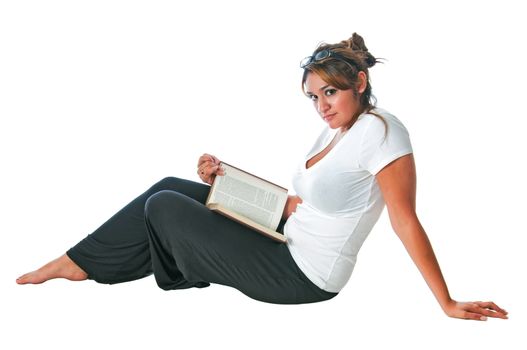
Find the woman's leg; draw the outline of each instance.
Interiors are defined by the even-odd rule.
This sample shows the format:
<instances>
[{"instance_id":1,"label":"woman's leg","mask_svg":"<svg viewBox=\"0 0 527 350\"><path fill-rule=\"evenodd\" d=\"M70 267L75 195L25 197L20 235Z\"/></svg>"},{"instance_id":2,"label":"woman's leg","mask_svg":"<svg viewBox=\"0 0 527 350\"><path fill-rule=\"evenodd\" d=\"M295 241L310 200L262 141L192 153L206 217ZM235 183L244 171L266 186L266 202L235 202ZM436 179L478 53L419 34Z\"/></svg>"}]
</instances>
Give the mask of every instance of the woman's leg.
<instances>
[{"instance_id":1,"label":"woman's leg","mask_svg":"<svg viewBox=\"0 0 527 350\"><path fill-rule=\"evenodd\" d=\"M208 209L201 203L183 194L171 191L160 191L149 198L145 207L145 214L149 235L151 256L154 275L159 286L165 290L199 287L213 283L234 287L252 298L267 302L286 304L315 302L329 299L337 295L319 289L299 270L292 258L286 245L277 243L244 226Z\"/></svg>"},{"instance_id":2,"label":"woman's leg","mask_svg":"<svg viewBox=\"0 0 527 350\"><path fill-rule=\"evenodd\" d=\"M164 190L176 191L204 204L209 192L210 186L188 180L171 177L167 177L157 183L123 208L95 231L69 250L66 254L37 270L24 275L17 280L18 284L35 283L41 283L49 279L62 277L74 280L79 280L90 278L102 283L115 283L133 280L149 275L152 271L147 232L144 216L144 208L146 200L154 193Z\"/></svg>"}]
</instances>

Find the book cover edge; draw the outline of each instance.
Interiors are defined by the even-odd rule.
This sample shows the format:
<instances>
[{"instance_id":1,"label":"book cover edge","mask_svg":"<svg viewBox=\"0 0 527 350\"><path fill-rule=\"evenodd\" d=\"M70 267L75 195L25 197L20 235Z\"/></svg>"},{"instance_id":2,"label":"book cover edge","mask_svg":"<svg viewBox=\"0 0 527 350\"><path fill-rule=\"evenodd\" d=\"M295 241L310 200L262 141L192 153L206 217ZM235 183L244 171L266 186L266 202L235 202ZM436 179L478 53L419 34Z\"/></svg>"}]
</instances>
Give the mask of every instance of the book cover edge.
<instances>
[{"instance_id":1,"label":"book cover edge","mask_svg":"<svg viewBox=\"0 0 527 350\"><path fill-rule=\"evenodd\" d=\"M258 176L245 170L241 169L226 162L222 161L221 160L220 164L224 164L230 167L237 169L237 170L250 175L261 180L274 186L283 190L287 193L288 191L288 189Z\"/></svg>"}]
</instances>

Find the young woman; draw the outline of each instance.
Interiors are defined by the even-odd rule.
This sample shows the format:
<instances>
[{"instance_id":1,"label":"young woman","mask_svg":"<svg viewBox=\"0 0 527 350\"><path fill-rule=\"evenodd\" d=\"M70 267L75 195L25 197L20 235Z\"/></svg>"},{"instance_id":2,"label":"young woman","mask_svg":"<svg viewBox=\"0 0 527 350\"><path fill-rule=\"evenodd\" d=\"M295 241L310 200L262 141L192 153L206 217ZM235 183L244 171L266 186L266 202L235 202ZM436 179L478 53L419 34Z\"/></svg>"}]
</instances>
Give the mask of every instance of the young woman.
<instances>
[{"instance_id":1,"label":"young woman","mask_svg":"<svg viewBox=\"0 0 527 350\"><path fill-rule=\"evenodd\" d=\"M337 44L322 44L300 64L304 70L301 87L327 125L306 157L302 159L292 180L297 195L289 196L279 229L287 238L287 244L279 244L207 209L204 204L215 176L224 174L215 155L204 154L199 158L197 172L204 184L172 177L161 180L118 212L99 228L57 259L17 279L18 284L41 283L53 278L65 278L76 281L88 279L111 284L134 280L153 274L159 287L166 290L196 287L201 288L216 283L234 287L252 298L267 302L289 304L317 302L335 297L348 281L354 267L359 249L376 222L386 204L392 226L416 264L445 313L452 317L480 320L490 317L507 318L507 312L492 302L457 302L451 298L429 241L415 211L416 177L412 148L407 130L395 116L373 105L368 71L378 60L369 52L362 38L355 33L352 37Z\"/></svg>"}]
</instances>

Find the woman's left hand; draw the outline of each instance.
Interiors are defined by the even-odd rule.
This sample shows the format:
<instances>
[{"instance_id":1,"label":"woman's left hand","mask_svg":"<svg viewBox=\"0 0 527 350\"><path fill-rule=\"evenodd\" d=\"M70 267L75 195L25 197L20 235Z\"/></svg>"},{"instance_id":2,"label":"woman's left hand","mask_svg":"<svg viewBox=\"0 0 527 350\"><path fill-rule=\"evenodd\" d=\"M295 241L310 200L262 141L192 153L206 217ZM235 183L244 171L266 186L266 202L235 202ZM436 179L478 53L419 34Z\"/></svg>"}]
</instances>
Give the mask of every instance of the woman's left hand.
<instances>
[{"instance_id":1,"label":"woman's left hand","mask_svg":"<svg viewBox=\"0 0 527 350\"><path fill-rule=\"evenodd\" d=\"M498 306L493 302L483 302L479 301L473 302L458 302L452 299L447 305L443 307L444 312L450 317L483 321L487 320L487 317L492 317L506 319L508 318L508 312Z\"/></svg>"}]
</instances>

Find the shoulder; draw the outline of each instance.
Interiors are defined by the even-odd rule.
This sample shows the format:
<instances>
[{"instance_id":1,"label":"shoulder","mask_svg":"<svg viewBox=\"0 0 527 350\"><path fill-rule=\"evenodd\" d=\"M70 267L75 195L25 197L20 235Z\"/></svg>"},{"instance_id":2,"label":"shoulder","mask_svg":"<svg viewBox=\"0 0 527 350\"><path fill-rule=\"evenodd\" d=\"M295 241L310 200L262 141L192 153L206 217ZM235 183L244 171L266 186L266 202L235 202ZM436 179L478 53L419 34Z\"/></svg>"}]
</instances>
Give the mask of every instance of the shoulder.
<instances>
[{"instance_id":1,"label":"shoulder","mask_svg":"<svg viewBox=\"0 0 527 350\"><path fill-rule=\"evenodd\" d=\"M392 114L382 109L376 108L371 112L376 114L367 113L362 116L363 123L365 127L361 141L360 164L374 175L382 169L385 165L403 155L412 153L412 147L408 132L406 128L401 121Z\"/></svg>"},{"instance_id":2,"label":"shoulder","mask_svg":"<svg viewBox=\"0 0 527 350\"><path fill-rule=\"evenodd\" d=\"M371 136L377 135L378 136L382 135L387 137L392 136L403 136L408 137L408 131L402 121L393 114L381 108L376 107L371 112L365 113L359 117L363 121L363 125L367 134Z\"/></svg>"}]
</instances>

